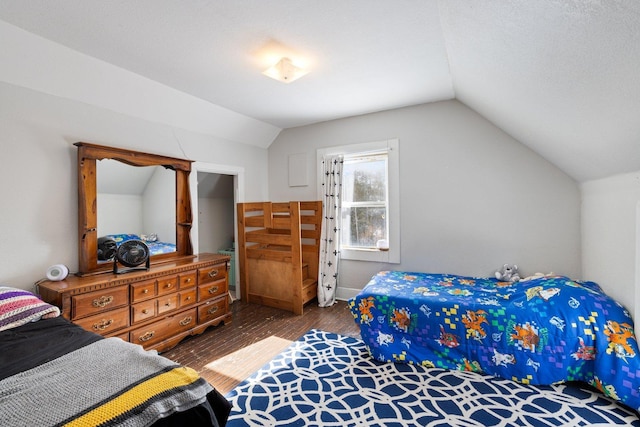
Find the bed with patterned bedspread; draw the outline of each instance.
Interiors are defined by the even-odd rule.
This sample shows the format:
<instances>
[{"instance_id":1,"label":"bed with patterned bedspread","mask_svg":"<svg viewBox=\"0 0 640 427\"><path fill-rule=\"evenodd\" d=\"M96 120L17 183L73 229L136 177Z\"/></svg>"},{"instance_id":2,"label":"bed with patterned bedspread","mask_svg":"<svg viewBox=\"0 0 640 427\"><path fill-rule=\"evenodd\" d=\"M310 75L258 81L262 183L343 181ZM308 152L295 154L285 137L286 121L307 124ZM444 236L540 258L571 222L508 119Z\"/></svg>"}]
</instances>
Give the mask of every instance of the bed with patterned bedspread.
<instances>
[{"instance_id":1,"label":"bed with patterned bedspread","mask_svg":"<svg viewBox=\"0 0 640 427\"><path fill-rule=\"evenodd\" d=\"M545 276L513 283L490 278L466 277L448 274L432 274L395 271L383 271L374 276L357 296L349 300L349 306L370 354L379 361L411 363L441 368L482 372L527 384L553 384L571 381L586 382L610 397L636 410L640 409L640 363L633 322L627 310L603 292L599 285L593 282L572 280L562 276Z\"/></svg>"},{"instance_id":2,"label":"bed with patterned bedspread","mask_svg":"<svg viewBox=\"0 0 640 427\"><path fill-rule=\"evenodd\" d=\"M149 249L149 255L156 255L176 252L176 245L173 243L164 242L159 240L157 234L151 234L147 235L143 234L139 235L137 234L111 234L112 235L103 236L114 241L117 246L129 240L136 240L143 241Z\"/></svg>"},{"instance_id":3,"label":"bed with patterned bedspread","mask_svg":"<svg viewBox=\"0 0 640 427\"><path fill-rule=\"evenodd\" d=\"M124 342L118 338L105 338L87 331L59 316L58 308L45 303L29 292L9 287L0 287L0 426L153 426L160 427L196 425L214 427L224 426L231 407L227 400L192 369L177 364L153 351L146 351L140 346Z\"/></svg>"}]
</instances>

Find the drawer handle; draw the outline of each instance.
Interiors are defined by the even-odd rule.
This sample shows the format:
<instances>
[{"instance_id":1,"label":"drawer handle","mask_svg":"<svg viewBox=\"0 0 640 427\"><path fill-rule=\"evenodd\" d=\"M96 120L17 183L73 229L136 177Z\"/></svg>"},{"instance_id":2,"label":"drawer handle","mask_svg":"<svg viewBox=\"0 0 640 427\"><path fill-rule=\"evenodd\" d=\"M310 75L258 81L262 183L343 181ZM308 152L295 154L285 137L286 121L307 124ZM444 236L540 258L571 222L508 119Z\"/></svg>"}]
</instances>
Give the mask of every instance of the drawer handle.
<instances>
[{"instance_id":1,"label":"drawer handle","mask_svg":"<svg viewBox=\"0 0 640 427\"><path fill-rule=\"evenodd\" d=\"M217 293L219 289L219 286L214 286L210 288L209 288L208 292L211 294Z\"/></svg>"},{"instance_id":2,"label":"drawer handle","mask_svg":"<svg viewBox=\"0 0 640 427\"><path fill-rule=\"evenodd\" d=\"M149 312L149 310L147 309L143 309L142 312L142 314L148 314Z\"/></svg>"},{"instance_id":3,"label":"drawer handle","mask_svg":"<svg viewBox=\"0 0 640 427\"><path fill-rule=\"evenodd\" d=\"M94 330L104 330L111 326L112 325L114 321L113 319L108 319L110 320L102 320L102 322L94 324L93 327Z\"/></svg>"},{"instance_id":4,"label":"drawer handle","mask_svg":"<svg viewBox=\"0 0 640 427\"><path fill-rule=\"evenodd\" d=\"M209 277L212 278L217 276L219 272L217 269L213 269L215 270L211 270L208 274Z\"/></svg>"},{"instance_id":5,"label":"drawer handle","mask_svg":"<svg viewBox=\"0 0 640 427\"><path fill-rule=\"evenodd\" d=\"M190 301L191 300L191 296L187 296L185 299L186 301Z\"/></svg>"},{"instance_id":6,"label":"drawer handle","mask_svg":"<svg viewBox=\"0 0 640 427\"><path fill-rule=\"evenodd\" d=\"M143 335L139 337L139 340L143 342L145 342L151 339L155 335L155 331L151 331L147 332Z\"/></svg>"},{"instance_id":7,"label":"drawer handle","mask_svg":"<svg viewBox=\"0 0 640 427\"><path fill-rule=\"evenodd\" d=\"M144 289L142 292L144 294L146 294L150 291L148 289Z\"/></svg>"},{"instance_id":8,"label":"drawer handle","mask_svg":"<svg viewBox=\"0 0 640 427\"><path fill-rule=\"evenodd\" d=\"M103 296L101 297L93 300L92 305L95 307L104 307L113 302L114 298L113 296Z\"/></svg>"},{"instance_id":9,"label":"drawer handle","mask_svg":"<svg viewBox=\"0 0 640 427\"><path fill-rule=\"evenodd\" d=\"M167 301L164 305L167 307L170 307L171 305L171 301Z\"/></svg>"},{"instance_id":10,"label":"drawer handle","mask_svg":"<svg viewBox=\"0 0 640 427\"><path fill-rule=\"evenodd\" d=\"M218 306L214 306L210 308L207 312L209 314L213 314L219 310L219 307Z\"/></svg>"},{"instance_id":11,"label":"drawer handle","mask_svg":"<svg viewBox=\"0 0 640 427\"><path fill-rule=\"evenodd\" d=\"M181 321L178 323L182 326L185 326L191 323L192 321L193 320L191 316L185 318Z\"/></svg>"},{"instance_id":12,"label":"drawer handle","mask_svg":"<svg viewBox=\"0 0 640 427\"><path fill-rule=\"evenodd\" d=\"M191 283L192 279L191 277L187 278L186 278L185 282L187 283Z\"/></svg>"},{"instance_id":13,"label":"drawer handle","mask_svg":"<svg viewBox=\"0 0 640 427\"><path fill-rule=\"evenodd\" d=\"M168 283L164 286L168 289L169 289L173 287L173 284L172 283Z\"/></svg>"}]
</instances>

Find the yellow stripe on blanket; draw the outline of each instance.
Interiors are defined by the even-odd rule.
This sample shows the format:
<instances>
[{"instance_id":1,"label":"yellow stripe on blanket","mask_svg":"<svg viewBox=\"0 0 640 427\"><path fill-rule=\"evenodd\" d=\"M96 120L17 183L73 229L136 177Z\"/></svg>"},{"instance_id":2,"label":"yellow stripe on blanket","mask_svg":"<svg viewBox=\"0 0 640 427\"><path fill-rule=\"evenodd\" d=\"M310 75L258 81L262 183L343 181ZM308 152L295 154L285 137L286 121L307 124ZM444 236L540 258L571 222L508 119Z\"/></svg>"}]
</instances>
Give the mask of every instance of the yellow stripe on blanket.
<instances>
[{"instance_id":1,"label":"yellow stripe on blanket","mask_svg":"<svg viewBox=\"0 0 640 427\"><path fill-rule=\"evenodd\" d=\"M64 425L69 427L80 426L94 426L99 425L113 419L142 404L152 398L162 393L175 388L189 385L195 382L200 378L196 371L187 367L178 367L141 383L103 404L91 410L87 413L71 421Z\"/></svg>"}]
</instances>

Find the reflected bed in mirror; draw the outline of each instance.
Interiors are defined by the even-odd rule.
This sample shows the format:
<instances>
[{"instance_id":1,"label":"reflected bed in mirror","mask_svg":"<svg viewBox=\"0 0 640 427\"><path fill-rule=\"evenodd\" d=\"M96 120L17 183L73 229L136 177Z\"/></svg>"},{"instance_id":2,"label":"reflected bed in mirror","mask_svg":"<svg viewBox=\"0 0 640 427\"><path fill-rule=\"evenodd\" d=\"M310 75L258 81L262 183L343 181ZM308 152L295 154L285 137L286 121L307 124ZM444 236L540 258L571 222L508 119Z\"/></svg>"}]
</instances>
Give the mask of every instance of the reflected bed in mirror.
<instances>
[{"instance_id":1,"label":"reflected bed in mirror","mask_svg":"<svg viewBox=\"0 0 640 427\"><path fill-rule=\"evenodd\" d=\"M117 245L134 236L149 245L151 252L151 263L170 261L193 253L190 236L192 216L188 176L191 169L191 161L129 150L79 142L75 144L78 148L78 237L79 257L78 274L83 275L110 271L111 262L98 255L98 238L103 242L108 235Z\"/></svg>"},{"instance_id":2,"label":"reflected bed in mirror","mask_svg":"<svg viewBox=\"0 0 640 427\"><path fill-rule=\"evenodd\" d=\"M160 166L135 167L110 158L97 161L97 210L98 216L97 233L99 237L98 262L105 262L111 260L106 251L100 251L100 242L106 240L111 241L117 246L129 240L141 240L148 246L151 256L176 252L175 193L175 172Z\"/></svg>"}]
</instances>

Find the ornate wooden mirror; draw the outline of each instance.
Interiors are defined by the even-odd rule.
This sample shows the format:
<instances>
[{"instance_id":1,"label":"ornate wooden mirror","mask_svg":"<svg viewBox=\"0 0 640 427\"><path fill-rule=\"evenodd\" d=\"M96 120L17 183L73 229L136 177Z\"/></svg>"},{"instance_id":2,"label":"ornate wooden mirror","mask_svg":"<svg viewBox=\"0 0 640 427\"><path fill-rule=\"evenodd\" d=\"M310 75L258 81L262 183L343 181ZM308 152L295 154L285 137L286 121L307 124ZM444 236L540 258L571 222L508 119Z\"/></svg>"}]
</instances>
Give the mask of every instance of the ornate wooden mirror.
<instances>
[{"instance_id":1,"label":"ornate wooden mirror","mask_svg":"<svg viewBox=\"0 0 640 427\"><path fill-rule=\"evenodd\" d=\"M181 256L192 255L193 251L190 236L192 217L189 183L189 177L192 161L81 142L77 142L78 156L78 274L83 275L111 271L112 263L98 260L98 238L106 233L98 228L98 209L99 199L98 187L99 161L113 160L135 168L152 167L161 167L175 173L175 186L165 186L169 188L175 188L175 193L171 195L167 194L165 202L175 202L175 229L165 233L169 234L175 230L175 236L168 236L170 241L175 243L175 248L164 253L150 255L151 263L169 261ZM130 233L132 230L122 230L121 233ZM121 215L128 215L124 210Z\"/></svg>"}]
</instances>

